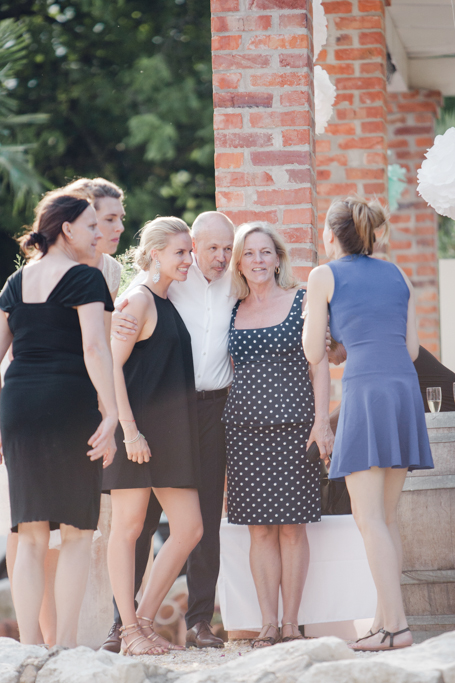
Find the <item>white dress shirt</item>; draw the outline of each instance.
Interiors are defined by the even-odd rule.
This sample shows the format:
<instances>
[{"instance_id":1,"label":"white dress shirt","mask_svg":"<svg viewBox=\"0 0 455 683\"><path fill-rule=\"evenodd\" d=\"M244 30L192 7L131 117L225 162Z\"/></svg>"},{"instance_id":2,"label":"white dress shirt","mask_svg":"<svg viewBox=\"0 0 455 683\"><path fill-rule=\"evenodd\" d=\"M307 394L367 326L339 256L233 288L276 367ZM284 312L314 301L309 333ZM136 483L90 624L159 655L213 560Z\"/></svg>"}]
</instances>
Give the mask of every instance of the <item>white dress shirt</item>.
<instances>
[{"instance_id":1,"label":"white dress shirt","mask_svg":"<svg viewBox=\"0 0 455 683\"><path fill-rule=\"evenodd\" d=\"M191 336L196 391L209 391L223 389L231 384L233 374L228 347L230 321L233 307L236 301L230 294L231 276L229 270L218 280L208 282L199 268L193 255L193 265L189 268L187 280L183 282L174 281L169 288L168 295L182 318ZM132 288L145 281L146 273L142 270L118 299L116 304L123 300Z\"/></svg>"}]
</instances>

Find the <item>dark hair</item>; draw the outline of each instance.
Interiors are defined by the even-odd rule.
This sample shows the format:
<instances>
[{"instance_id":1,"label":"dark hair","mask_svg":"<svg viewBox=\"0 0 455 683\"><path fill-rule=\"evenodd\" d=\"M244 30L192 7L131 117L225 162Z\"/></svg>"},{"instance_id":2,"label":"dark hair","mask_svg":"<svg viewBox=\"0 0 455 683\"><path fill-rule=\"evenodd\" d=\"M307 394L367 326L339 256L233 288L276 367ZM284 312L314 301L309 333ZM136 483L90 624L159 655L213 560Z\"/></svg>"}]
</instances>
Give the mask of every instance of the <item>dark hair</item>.
<instances>
[{"instance_id":1,"label":"dark hair","mask_svg":"<svg viewBox=\"0 0 455 683\"><path fill-rule=\"evenodd\" d=\"M49 247L55 243L58 237L62 232L62 225L66 222L72 223L81 215L90 204L86 198L75 192L70 194L61 189L47 192L35 208L35 219L31 227L18 241L26 257L30 257L36 249L44 256L47 252Z\"/></svg>"},{"instance_id":2,"label":"dark hair","mask_svg":"<svg viewBox=\"0 0 455 683\"><path fill-rule=\"evenodd\" d=\"M348 254L372 254L375 241L375 231L384 226L384 232L380 239L380 243L386 242L389 234L389 226L386 213L380 202L376 199L369 202L363 198L349 197L345 200L335 200L330 206L326 220L329 227L337 237L344 252Z\"/></svg>"},{"instance_id":3,"label":"dark hair","mask_svg":"<svg viewBox=\"0 0 455 683\"><path fill-rule=\"evenodd\" d=\"M109 197L120 200L123 204L124 196L124 192L119 186L114 183L103 178L98 177L93 179L85 178L80 178L68 184L64 189L71 192L74 190L80 193L93 203L96 209L98 209L97 200L105 197Z\"/></svg>"}]
</instances>

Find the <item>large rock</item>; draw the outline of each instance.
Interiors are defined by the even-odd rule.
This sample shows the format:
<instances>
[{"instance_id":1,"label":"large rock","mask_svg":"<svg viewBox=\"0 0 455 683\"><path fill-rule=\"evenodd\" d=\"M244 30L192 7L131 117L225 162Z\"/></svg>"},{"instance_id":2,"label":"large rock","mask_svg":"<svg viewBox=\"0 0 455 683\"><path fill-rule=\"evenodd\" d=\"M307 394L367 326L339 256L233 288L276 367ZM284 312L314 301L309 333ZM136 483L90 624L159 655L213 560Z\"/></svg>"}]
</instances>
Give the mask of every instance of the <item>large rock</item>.
<instances>
[{"instance_id":1,"label":"large rock","mask_svg":"<svg viewBox=\"0 0 455 683\"><path fill-rule=\"evenodd\" d=\"M257 650L226 665L185 675L179 679L179 683L272 683L276 682L285 683L297 683L305 670L309 669L315 662L320 662L355 659L355 654L349 649L344 641L334 637L325 637L320 639L301 641L295 641Z\"/></svg>"},{"instance_id":2,"label":"large rock","mask_svg":"<svg viewBox=\"0 0 455 683\"><path fill-rule=\"evenodd\" d=\"M427 671L422 673L415 671L410 671L387 662L379 662L375 656L368 659L358 659L354 661L317 664L298 679L297 683L405 683L442 683L440 675L437 671Z\"/></svg>"},{"instance_id":3,"label":"large rock","mask_svg":"<svg viewBox=\"0 0 455 683\"><path fill-rule=\"evenodd\" d=\"M146 683L167 683L177 677L174 672L147 661L147 658L139 659L117 655L102 650L95 652L87 647L78 647L78 648L61 652L58 657L50 659L39 672L36 678L36 683Z\"/></svg>"},{"instance_id":4,"label":"large rock","mask_svg":"<svg viewBox=\"0 0 455 683\"><path fill-rule=\"evenodd\" d=\"M34 669L35 678L38 666L42 666L49 657L49 653L42 647L31 645L22 645L18 642L9 638L0 638L0 683L19 683L19 680L27 665L27 661L34 661L37 665ZM25 683L25 681L20 682Z\"/></svg>"},{"instance_id":5,"label":"large rock","mask_svg":"<svg viewBox=\"0 0 455 683\"><path fill-rule=\"evenodd\" d=\"M455 632L449 632L418 645L405 649L381 653L367 658L358 658L354 661L318 664L313 667L300 678L298 683L360 683L368 680L368 683L428 683L455 683Z\"/></svg>"},{"instance_id":6,"label":"large rock","mask_svg":"<svg viewBox=\"0 0 455 683\"><path fill-rule=\"evenodd\" d=\"M249 653L225 665L187 673L166 668L166 661L161 661L158 666L151 657L130 658L84 647L68 650L57 648L47 651L37 646L25 646L7 638L0 638L0 683L111 683L366 683L455 683L455 632L450 632L411 648L367 656L354 654L342 640L332 637L287 643Z\"/></svg>"}]
</instances>

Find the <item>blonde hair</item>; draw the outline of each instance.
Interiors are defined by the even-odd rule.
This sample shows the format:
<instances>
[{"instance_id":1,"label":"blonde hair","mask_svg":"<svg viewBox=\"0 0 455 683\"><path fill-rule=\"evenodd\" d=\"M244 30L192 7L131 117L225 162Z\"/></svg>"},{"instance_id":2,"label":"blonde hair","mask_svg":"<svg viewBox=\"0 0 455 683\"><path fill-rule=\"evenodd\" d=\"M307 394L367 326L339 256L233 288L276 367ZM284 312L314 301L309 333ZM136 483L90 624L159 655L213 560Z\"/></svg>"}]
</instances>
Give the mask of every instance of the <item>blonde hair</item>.
<instances>
[{"instance_id":1,"label":"blonde hair","mask_svg":"<svg viewBox=\"0 0 455 683\"><path fill-rule=\"evenodd\" d=\"M140 241L138 247L133 250L134 261L141 270L148 271L152 262L150 251L153 249L160 251L166 248L171 236L181 233L186 233L190 234L190 230L187 224L182 219L173 216L169 217L159 217L146 223L140 231Z\"/></svg>"},{"instance_id":2,"label":"blonde hair","mask_svg":"<svg viewBox=\"0 0 455 683\"><path fill-rule=\"evenodd\" d=\"M375 231L384 226L384 231L377 244L384 244L388 239L390 228L385 210L377 199L368 202L365 198L349 197L345 200L335 200L329 208L326 219L327 224L337 237L344 252L348 254L364 254L371 255L376 241Z\"/></svg>"},{"instance_id":3,"label":"blonde hair","mask_svg":"<svg viewBox=\"0 0 455 683\"><path fill-rule=\"evenodd\" d=\"M106 197L117 199L119 199L122 204L124 200L124 192L119 186L114 183L103 178L98 177L93 179L85 178L80 178L68 184L64 189L67 191L76 191L84 194L89 201L94 204L95 209L98 210L97 200Z\"/></svg>"},{"instance_id":4,"label":"blonde hair","mask_svg":"<svg viewBox=\"0 0 455 683\"><path fill-rule=\"evenodd\" d=\"M259 222L244 223L238 227L235 234L232 258L232 277L231 294L238 299L242 300L246 298L251 291L244 275L240 273L238 268L244 249L245 241L248 236L256 232L262 233L268 236L272 241L279 259L279 272L275 274L276 284L285 290L293 288L299 285L293 274L288 251L283 239L276 230L267 224Z\"/></svg>"}]
</instances>

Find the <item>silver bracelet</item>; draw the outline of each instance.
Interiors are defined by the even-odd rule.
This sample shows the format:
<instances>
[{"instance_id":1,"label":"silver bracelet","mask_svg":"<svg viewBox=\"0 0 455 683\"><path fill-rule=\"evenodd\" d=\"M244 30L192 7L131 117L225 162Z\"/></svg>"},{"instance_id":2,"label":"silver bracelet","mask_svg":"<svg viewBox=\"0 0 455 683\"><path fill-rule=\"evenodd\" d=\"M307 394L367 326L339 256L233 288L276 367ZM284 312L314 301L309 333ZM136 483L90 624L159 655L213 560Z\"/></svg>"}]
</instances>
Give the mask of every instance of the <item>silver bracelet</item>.
<instances>
[{"instance_id":1,"label":"silver bracelet","mask_svg":"<svg viewBox=\"0 0 455 683\"><path fill-rule=\"evenodd\" d=\"M143 437L143 433L142 435L138 429L138 432L135 438L131 440L123 440L123 443L126 444L131 444L136 442L141 438L139 437Z\"/></svg>"}]
</instances>

